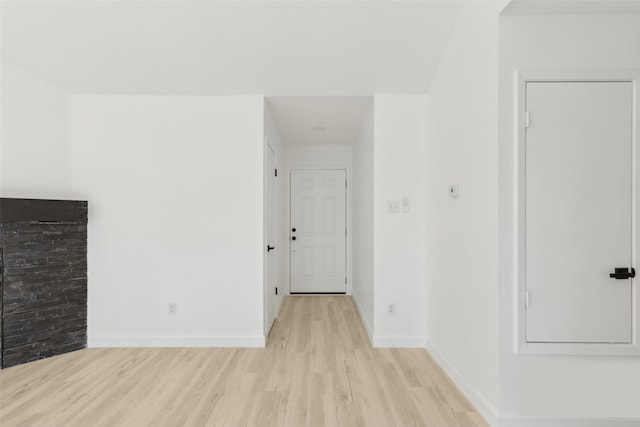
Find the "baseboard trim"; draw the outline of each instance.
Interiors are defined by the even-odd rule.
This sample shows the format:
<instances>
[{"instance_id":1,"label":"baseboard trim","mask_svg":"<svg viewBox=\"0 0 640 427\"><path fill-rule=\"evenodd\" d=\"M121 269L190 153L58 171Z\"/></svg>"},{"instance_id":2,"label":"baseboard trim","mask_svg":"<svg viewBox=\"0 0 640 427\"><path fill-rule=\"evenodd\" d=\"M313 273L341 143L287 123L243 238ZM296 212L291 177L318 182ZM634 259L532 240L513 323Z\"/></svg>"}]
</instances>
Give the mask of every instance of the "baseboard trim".
<instances>
[{"instance_id":1,"label":"baseboard trim","mask_svg":"<svg viewBox=\"0 0 640 427\"><path fill-rule=\"evenodd\" d=\"M369 338L371 344L373 345L374 340L373 339L373 331L365 315L358 298L357 299L357 294L352 292L352 297L355 303L358 312L366 331Z\"/></svg>"},{"instance_id":2,"label":"baseboard trim","mask_svg":"<svg viewBox=\"0 0 640 427\"><path fill-rule=\"evenodd\" d=\"M157 347L195 347L212 348L219 347L258 348L265 347L265 336L241 336L231 337L209 336L92 336L88 336L88 347L93 348L125 347L132 348L138 347L142 348Z\"/></svg>"},{"instance_id":3,"label":"baseboard trim","mask_svg":"<svg viewBox=\"0 0 640 427\"><path fill-rule=\"evenodd\" d=\"M605 426L610 427L640 427L640 418L588 418L584 419L572 418L555 418L533 417L501 417L499 426L502 427L601 427Z\"/></svg>"},{"instance_id":4,"label":"baseboard trim","mask_svg":"<svg viewBox=\"0 0 640 427\"><path fill-rule=\"evenodd\" d=\"M484 418L491 427L502 427L502 424L498 422L499 418L497 409L477 391L447 359L435 349L435 347L426 339L426 349L450 378L468 399L476 409Z\"/></svg>"},{"instance_id":5,"label":"baseboard trim","mask_svg":"<svg viewBox=\"0 0 640 427\"><path fill-rule=\"evenodd\" d=\"M373 341L373 346L377 348L424 348L425 337L421 336L374 336Z\"/></svg>"}]
</instances>

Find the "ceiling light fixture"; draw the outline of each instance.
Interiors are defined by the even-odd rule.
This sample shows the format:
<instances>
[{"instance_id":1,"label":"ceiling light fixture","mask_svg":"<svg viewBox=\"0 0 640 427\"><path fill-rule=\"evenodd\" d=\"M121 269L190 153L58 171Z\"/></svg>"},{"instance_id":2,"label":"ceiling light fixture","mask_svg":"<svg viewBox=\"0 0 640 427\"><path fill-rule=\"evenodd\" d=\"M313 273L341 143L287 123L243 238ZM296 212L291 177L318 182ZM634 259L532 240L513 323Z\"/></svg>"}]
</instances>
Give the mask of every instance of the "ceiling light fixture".
<instances>
[{"instance_id":1,"label":"ceiling light fixture","mask_svg":"<svg viewBox=\"0 0 640 427\"><path fill-rule=\"evenodd\" d=\"M326 128L323 126L315 126L311 128L313 129L312 130L316 131L317 132L321 132L325 130Z\"/></svg>"}]
</instances>

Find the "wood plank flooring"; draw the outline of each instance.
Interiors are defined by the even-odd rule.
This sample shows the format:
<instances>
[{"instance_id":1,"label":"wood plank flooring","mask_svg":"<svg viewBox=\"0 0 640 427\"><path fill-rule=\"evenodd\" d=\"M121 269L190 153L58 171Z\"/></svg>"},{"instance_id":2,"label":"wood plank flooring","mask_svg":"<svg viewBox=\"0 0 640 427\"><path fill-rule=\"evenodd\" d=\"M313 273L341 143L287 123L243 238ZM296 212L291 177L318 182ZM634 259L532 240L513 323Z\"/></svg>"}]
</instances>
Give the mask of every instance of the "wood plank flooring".
<instances>
[{"instance_id":1,"label":"wood plank flooring","mask_svg":"<svg viewBox=\"0 0 640 427\"><path fill-rule=\"evenodd\" d=\"M427 353L421 349L375 349L371 347L353 302L349 296L295 296L286 298L281 313L271 332L266 349L186 348L88 349L0 371L0 423L1 427L198 426L270 426L387 427L398 426L471 427L488 426Z\"/></svg>"}]
</instances>

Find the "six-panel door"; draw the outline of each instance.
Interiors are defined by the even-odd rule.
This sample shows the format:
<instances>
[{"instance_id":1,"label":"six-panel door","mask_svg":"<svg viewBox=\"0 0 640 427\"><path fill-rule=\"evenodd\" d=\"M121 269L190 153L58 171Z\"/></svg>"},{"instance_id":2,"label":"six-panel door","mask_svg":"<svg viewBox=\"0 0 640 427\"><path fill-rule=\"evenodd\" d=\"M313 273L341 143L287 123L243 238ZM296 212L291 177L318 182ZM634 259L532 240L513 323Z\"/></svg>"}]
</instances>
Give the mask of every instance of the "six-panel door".
<instances>
[{"instance_id":1,"label":"six-panel door","mask_svg":"<svg viewBox=\"0 0 640 427\"><path fill-rule=\"evenodd\" d=\"M291 170L291 228L290 232L291 264L291 293L344 293L346 289L346 170Z\"/></svg>"}]
</instances>

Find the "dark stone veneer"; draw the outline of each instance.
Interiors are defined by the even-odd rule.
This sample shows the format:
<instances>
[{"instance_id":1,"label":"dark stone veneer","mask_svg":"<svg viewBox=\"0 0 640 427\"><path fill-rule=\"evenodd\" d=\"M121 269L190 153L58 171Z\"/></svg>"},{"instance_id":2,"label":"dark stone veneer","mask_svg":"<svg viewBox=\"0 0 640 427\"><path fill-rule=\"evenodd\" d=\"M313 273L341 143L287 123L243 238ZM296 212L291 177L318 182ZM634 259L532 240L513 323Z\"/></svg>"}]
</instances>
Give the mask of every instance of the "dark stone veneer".
<instances>
[{"instance_id":1,"label":"dark stone veneer","mask_svg":"<svg viewBox=\"0 0 640 427\"><path fill-rule=\"evenodd\" d=\"M87 201L68 201L1 198L0 203L0 348L2 367L9 367L86 347L87 313Z\"/></svg>"}]
</instances>

